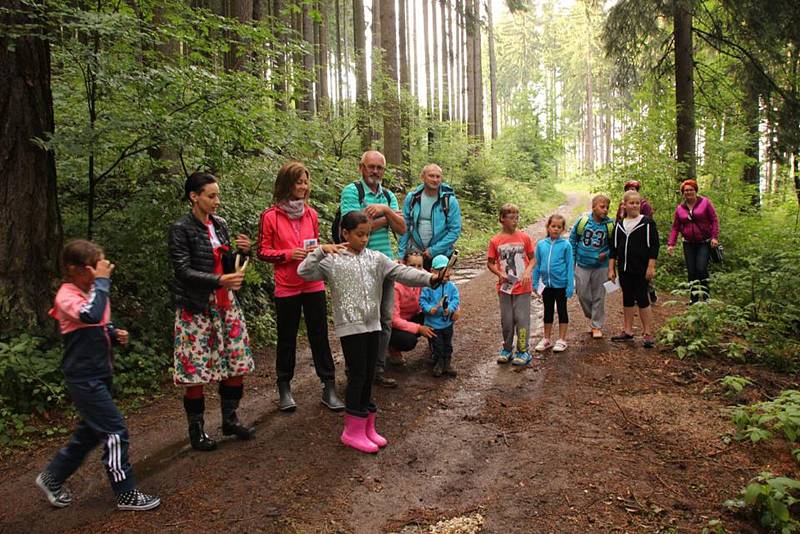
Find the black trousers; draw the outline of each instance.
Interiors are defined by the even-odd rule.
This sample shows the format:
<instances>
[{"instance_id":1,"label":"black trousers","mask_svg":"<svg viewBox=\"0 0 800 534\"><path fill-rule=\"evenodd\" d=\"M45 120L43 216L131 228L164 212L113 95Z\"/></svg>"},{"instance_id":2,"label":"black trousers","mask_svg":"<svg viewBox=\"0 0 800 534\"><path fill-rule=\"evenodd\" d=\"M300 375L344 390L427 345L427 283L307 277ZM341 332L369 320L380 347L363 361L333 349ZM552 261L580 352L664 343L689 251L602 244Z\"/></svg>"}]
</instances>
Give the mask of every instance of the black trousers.
<instances>
[{"instance_id":1,"label":"black trousers","mask_svg":"<svg viewBox=\"0 0 800 534\"><path fill-rule=\"evenodd\" d=\"M699 289L703 292L691 292L691 303L706 299L709 293L709 274L710 242L692 243L688 243L684 240L683 245L684 256L689 282L699 282Z\"/></svg>"},{"instance_id":2,"label":"black trousers","mask_svg":"<svg viewBox=\"0 0 800 534\"><path fill-rule=\"evenodd\" d=\"M437 360L440 358L447 360L452 357L453 349L452 341L454 330L452 323L451 325L443 329L434 329L436 336L429 339L433 359Z\"/></svg>"},{"instance_id":3,"label":"black trousers","mask_svg":"<svg viewBox=\"0 0 800 534\"><path fill-rule=\"evenodd\" d=\"M405 352L413 350L416 346L420 334L414 334L406 331L393 328L391 334L389 343L389 347L401 352ZM420 313L411 318L410 321L420 324L424 324L424 314Z\"/></svg>"},{"instance_id":4,"label":"black trousers","mask_svg":"<svg viewBox=\"0 0 800 534\"><path fill-rule=\"evenodd\" d=\"M619 280L623 296L623 307L632 307L637 304L641 310L650 306L649 287L649 283L646 278L645 273L633 273L619 272Z\"/></svg>"},{"instance_id":5,"label":"black trousers","mask_svg":"<svg viewBox=\"0 0 800 534\"><path fill-rule=\"evenodd\" d=\"M289 297L275 297L277 331L276 370L277 382L289 382L293 379L296 359L297 334L299 328L301 313L304 317L313 360L317 375L322 381L335 380L335 368L328 340L327 309L325 291L310 293L304 293Z\"/></svg>"},{"instance_id":6,"label":"black trousers","mask_svg":"<svg viewBox=\"0 0 800 534\"><path fill-rule=\"evenodd\" d=\"M348 371L348 378L345 401L347 413L361 417L366 417L369 411L375 411L375 406L371 402L371 396L372 386L375 374L376 364L381 332L376 331L341 337L340 341Z\"/></svg>"},{"instance_id":7,"label":"black trousers","mask_svg":"<svg viewBox=\"0 0 800 534\"><path fill-rule=\"evenodd\" d=\"M545 287L542 293L542 297L544 310L544 324L552 324L554 321L554 315L556 306L559 320L559 324L564 324L569 323L567 308L566 288L555 288Z\"/></svg>"}]
</instances>

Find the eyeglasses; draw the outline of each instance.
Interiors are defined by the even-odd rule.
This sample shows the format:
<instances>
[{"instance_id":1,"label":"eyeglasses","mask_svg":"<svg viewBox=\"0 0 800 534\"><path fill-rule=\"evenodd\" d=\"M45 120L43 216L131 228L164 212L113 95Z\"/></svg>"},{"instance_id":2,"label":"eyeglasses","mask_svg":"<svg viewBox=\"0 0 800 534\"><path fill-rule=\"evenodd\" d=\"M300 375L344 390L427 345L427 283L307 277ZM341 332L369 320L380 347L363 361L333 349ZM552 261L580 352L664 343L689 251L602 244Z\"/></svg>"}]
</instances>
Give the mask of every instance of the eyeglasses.
<instances>
[{"instance_id":1,"label":"eyeglasses","mask_svg":"<svg viewBox=\"0 0 800 534\"><path fill-rule=\"evenodd\" d=\"M381 165L364 165L365 168L371 171L380 171L385 170L385 167Z\"/></svg>"}]
</instances>

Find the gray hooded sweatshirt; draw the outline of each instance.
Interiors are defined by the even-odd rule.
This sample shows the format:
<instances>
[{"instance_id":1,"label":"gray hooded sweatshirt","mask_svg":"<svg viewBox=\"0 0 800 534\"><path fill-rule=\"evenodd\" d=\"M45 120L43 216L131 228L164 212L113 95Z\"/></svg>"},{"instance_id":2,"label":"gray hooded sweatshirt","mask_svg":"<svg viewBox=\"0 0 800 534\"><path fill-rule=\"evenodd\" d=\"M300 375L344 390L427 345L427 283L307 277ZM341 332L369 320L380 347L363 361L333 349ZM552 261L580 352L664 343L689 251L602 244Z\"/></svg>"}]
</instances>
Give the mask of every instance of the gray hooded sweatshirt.
<instances>
[{"instance_id":1,"label":"gray hooded sweatshirt","mask_svg":"<svg viewBox=\"0 0 800 534\"><path fill-rule=\"evenodd\" d=\"M389 279L413 287L430 287L431 273L396 263L382 253L365 248L358 255L347 249L337 254L325 254L320 247L307 256L298 267L297 274L307 280L326 280L330 289L333 306L335 336L341 337L381 330L380 315L380 306L384 280Z\"/></svg>"}]
</instances>

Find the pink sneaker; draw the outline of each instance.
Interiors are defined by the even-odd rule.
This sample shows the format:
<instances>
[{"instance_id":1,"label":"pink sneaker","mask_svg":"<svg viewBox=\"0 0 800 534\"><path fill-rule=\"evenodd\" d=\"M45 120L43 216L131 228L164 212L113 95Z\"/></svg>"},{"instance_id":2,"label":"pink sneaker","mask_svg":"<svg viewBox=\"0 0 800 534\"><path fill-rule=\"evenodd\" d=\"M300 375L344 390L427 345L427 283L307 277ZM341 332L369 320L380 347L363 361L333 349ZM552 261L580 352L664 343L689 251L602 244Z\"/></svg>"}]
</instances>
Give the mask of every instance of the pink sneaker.
<instances>
[{"instance_id":1,"label":"pink sneaker","mask_svg":"<svg viewBox=\"0 0 800 534\"><path fill-rule=\"evenodd\" d=\"M344 428L340 438L341 442L347 446L366 453L377 453L379 449L377 445L367 438L366 433L366 427L368 419L365 417L359 417L349 414L345 414L344 419Z\"/></svg>"}]
</instances>

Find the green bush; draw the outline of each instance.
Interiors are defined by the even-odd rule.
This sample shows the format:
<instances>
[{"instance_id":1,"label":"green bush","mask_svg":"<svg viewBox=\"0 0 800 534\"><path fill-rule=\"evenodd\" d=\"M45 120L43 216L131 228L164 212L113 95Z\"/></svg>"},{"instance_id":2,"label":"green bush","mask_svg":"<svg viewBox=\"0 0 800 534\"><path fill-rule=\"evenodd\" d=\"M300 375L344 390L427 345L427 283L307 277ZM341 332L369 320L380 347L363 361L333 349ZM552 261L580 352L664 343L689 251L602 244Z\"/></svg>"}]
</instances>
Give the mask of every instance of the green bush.
<instances>
[{"instance_id":1,"label":"green bush","mask_svg":"<svg viewBox=\"0 0 800 534\"><path fill-rule=\"evenodd\" d=\"M761 524L771 531L786 534L800 531L800 522L792 513L798 502L796 495L800 495L800 480L784 477L775 477L771 472L762 472L742 490L740 498L726 501L725 505L729 508L742 511L749 511L757 516Z\"/></svg>"}]
</instances>

